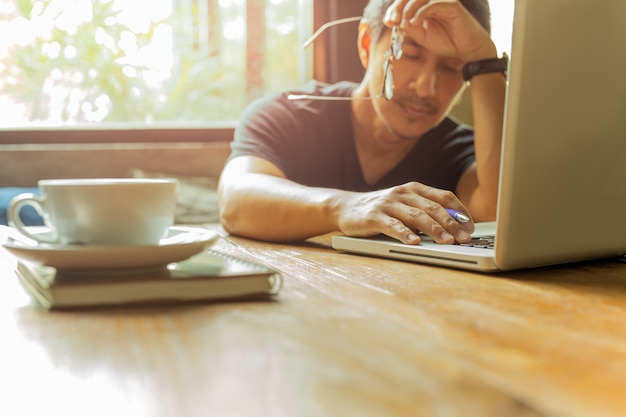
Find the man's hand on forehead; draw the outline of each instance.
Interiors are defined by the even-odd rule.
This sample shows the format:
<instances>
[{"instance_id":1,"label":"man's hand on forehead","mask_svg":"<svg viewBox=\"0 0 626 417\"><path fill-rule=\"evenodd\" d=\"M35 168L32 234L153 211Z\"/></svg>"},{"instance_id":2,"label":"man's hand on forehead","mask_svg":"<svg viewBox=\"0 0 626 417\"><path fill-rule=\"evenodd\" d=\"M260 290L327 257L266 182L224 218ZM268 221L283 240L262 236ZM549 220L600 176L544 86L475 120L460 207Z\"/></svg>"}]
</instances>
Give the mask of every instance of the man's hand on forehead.
<instances>
[{"instance_id":1,"label":"man's hand on forehead","mask_svg":"<svg viewBox=\"0 0 626 417\"><path fill-rule=\"evenodd\" d=\"M395 0L389 7L386 12L384 19L384 23L388 26L392 26L395 24L399 24L413 12L413 18L417 18L423 10L437 3L455 3L459 0Z\"/></svg>"},{"instance_id":2,"label":"man's hand on forehead","mask_svg":"<svg viewBox=\"0 0 626 417\"><path fill-rule=\"evenodd\" d=\"M415 16L411 18L410 23L412 24L416 24L420 21L419 18L424 11L428 8L436 4L441 3L457 3L459 0L431 0L419 8L415 14ZM423 19L421 23L424 29L427 29L428 21L429 20Z\"/></svg>"},{"instance_id":3,"label":"man's hand on forehead","mask_svg":"<svg viewBox=\"0 0 626 417\"><path fill-rule=\"evenodd\" d=\"M427 49L442 56L453 57L465 62L496 57L497 51L488 33L463 5L457 0L396 0L388 9L385 15L384 23L389 26L399 25L405 34Z\"/></svg>"}]
</instances>

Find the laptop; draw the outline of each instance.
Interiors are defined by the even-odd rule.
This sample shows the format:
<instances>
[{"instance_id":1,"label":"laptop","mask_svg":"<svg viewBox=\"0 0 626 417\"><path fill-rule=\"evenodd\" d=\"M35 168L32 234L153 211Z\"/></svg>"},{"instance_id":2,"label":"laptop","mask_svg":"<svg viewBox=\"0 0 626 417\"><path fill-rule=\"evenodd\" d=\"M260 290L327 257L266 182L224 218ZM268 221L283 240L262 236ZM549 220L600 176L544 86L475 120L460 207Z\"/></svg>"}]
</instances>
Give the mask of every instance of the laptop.
<instances>
[{"instance_id":1,"label":"laptop","mask_svg":"<svg viewBox=\"0 0 626 417\"><path fill-rule=\"evenodd\" d=\"M487 272L527 268L626 255L626 0L617 0L565 2L554 0L516 1L505 112L499 195L496 222L477 225L476 238L483 234L495 234L493 246L485 239L478 239L479 247L437 244L426 239L420 245L407 245L387 237L365 238L333 236L332 244L335 249L348 252Z\"/></svg>"}]
</instances>

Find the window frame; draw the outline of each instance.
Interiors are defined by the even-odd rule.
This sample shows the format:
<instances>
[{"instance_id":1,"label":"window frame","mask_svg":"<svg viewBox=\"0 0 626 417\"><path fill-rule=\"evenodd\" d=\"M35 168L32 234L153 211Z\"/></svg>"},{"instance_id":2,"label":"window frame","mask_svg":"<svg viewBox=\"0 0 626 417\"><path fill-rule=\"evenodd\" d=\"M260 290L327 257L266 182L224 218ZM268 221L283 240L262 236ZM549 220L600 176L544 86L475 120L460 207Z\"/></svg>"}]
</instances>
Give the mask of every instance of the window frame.
<instances>
[{"instance_id":1,"label":"window frame","mask_svg":"<svg viewBox=\"0 0 626 417\"><path fill-rule=\"evenodd\" d=\"M102 128L70 128L4 129L0 130L0 145L39 144L65 144L88 143L165 143L188 142L212 142L231 141L234 133L234 126L211 127L197 128L191 127L169 128L114 128L110 127Z\"/></svg>"}]
</instances>

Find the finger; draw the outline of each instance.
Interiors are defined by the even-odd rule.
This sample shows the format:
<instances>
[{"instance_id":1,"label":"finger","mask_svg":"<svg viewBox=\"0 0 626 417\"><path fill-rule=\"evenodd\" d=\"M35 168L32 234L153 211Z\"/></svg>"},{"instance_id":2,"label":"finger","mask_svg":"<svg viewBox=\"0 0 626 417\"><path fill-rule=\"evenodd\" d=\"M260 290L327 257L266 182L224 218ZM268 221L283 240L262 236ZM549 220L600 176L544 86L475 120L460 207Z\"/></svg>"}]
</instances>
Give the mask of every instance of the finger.
<instances>
[{"instance_id":1,"label":"finger","mask_svg":"<svg viewBox=\"0 0 626 417\"><path fill-rule=\"evenodd\" d=\"M419 10L429 3L429 0L409 0L404 2L403 8L401 10L400 27L406 27L409 22L416 14L418 10Z\"/></svg>"},{"instance_id":2,"label":"finger","mask_svg":"<svg viewBox=\"0 0 626 417\"><path fill-rule=\"evenodd\" d=\"M421 240L416 231L412 229L400 220L391 216L383 228L382 234L383 233L388 236L398 240L406 244L419 244Z\"/></svg>"},{"instance_id":3,"label":"finger","mask_svg":"<svg viewBox=\"0 0 626 417\"><path fill-rule=\"evenodd\" d=\"M402 233L407 233L406 229L425 234L429 236L437 243L454 243L455 237L444 228L430 213L442 207L437 203L428 199L412 193L407 193L406 187L399 187L396 203L387 206L385 212L386 217L391 220L385 226L385 233L393 237L400 236L399 239L402 240ZM447 221L453 222L449 215Z\"/></svg>"},{"instance_id":4,"label":"finger","mask_svg":"<svg viewBox=\"0 0 626 417\"><path fill-rule=\"evenodd\" d=\"M453 217L450 212L451 209L444 208L443 210L437 210L434 214L436 222L437 221L450 233L454 236L455 241L461 243L465 243L471 240L471 234L474 229L474 225L469 215L459 210L454 210L454 212L464 215L467 220L460 221Z\"/></svg>"},{"instance_id":5,"label":"finger","mask_svg":"<svg viewBox=\"0 0 626 417\"><path fill-rule=\"evenodd\" d=\"M443 4L458 4L458 0L431 0L426 2L421 2L413 4L405 8L406 16L406 20L409 24L414 26L421 25L425 29L427 29L427 18L431 15L436 14L438 9L441 9Z\"/></svg>"},{"instance_id":6,"label":"finger","mask_svg":"<svg viewBox=\"0 0 626 417\"><path fill-rule=\"evenodd\" d=\"M468 210L458 199L452 192L448 191L433 189L435 190L428 190L430 193L428 197L435 203L429 212L430 215L450 233L454 235L457 242L468 242L471 238L471 234L475 229L475 225ZM460 214L457 218L456 214Z\"/></svg>"},{"instance_id":7,"label":"finger","mask_svg":"<svg viewBox=\"0 0 626 417\"><path fill-rule=\"evenodd\" d=\"M430 236L438 243L452 243L456 241L462 243L469 241L475 226L467 210L452 192L429 187L419 183L415 183L411 186L413 193L402 193L401 202L405 205L397 207L397 212L391 214L397 217L410 227L414 228ZM470 219L466 222L460 222L451 216L447 209L453 209Z\"/></svg>"},{"instance_id":8,"label":"finger","mask_svg":"<svg viewBox=\"0 0 626 417\"><path fill-rule=\"evenodd\" d=\"M398 215L404 223L418 231L431 237L435 242L443 244L450 244L454 243L456 239L454 233L447 229L454 229L451 219L438 218L430 212L436 212L436 207L440 207L435 203L430 202L421 208L409 207L405 208L405 212Z\"/></svg>"},{"instance_id":9,"label":"finger","mask_svg":"<svg viewBox=\"0 0 626 417\"><path fill-rule=\"evenodd\" d=\"M470 233L473 233L475 229L475 225L470 215L465 211L457 210L446 208L446 210L451 217L461 225L464 229Z\"/></svg>"},{"instance_id":10,"label":"finger","mask_svg":"<svg viewBox=\"0 0 626 417\"><path fill-rule=\"evenodd\" d=\"M382 22L387 26L391 27L401 22L402 15L402 11L409 0L396 0L388 7Z\"/></svg>"}]
</instances>

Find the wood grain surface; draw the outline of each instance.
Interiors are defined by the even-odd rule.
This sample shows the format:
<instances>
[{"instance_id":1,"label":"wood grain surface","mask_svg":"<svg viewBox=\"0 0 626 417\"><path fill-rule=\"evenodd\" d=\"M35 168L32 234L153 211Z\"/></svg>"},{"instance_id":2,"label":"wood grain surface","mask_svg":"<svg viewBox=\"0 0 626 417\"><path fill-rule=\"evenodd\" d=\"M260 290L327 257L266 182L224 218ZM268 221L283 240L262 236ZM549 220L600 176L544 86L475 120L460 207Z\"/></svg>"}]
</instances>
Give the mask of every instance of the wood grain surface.
<instances>
[{"instance_id":1,"label":"wood grain surface","mask_svg":"<svg viewBox=\"0 0 626 417\"><path fill-rule=\"evenodd\" d=\"M143 309L109 309L49 312L37 307L19 286L12 271L16 261L7 252L0 251L0 328L3 337L0 358L0 416L15 416L341 416L543 416L582 417L623 416L626 409L626 263L618 259L490 275L346 254L330 249L330 235L297 244L275 244L230 237L220 240L213 248L280 269L284 278L283 290L275 300Z\"/></svg>"}]
</instances>

